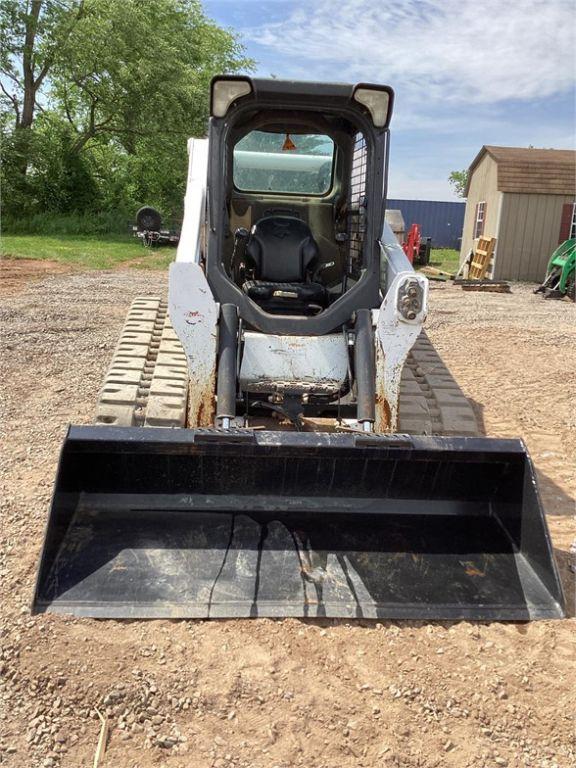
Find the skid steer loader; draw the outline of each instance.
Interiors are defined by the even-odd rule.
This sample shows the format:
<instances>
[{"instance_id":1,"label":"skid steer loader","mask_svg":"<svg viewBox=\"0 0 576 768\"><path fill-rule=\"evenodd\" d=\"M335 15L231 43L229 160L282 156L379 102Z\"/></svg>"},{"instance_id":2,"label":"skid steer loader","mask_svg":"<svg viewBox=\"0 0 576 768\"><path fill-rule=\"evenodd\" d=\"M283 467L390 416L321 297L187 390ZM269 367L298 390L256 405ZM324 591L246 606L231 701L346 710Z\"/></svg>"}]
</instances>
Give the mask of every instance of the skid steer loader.
<instances>
[{"instance_id":1,"label":"skid steer loader","mask_svg":"<svg viewBox=\"0 0 576 768\"><path fill-rule=\"evenodd\" d=\"M176 261L171 265L168 302L147 297L134 300L101 393L94 426L70 426L62 451L32 609L97 617L235 617L282 616L449 619L529 619L562 617L563 597L531 462L521 441L479 438L473 411L423 332L428 293L427 279L414 271L384 219L393 92L388 86L301 83L222 76L213 80L208 140L190 140L185 215Z\"/></svg>"}]
</instances>

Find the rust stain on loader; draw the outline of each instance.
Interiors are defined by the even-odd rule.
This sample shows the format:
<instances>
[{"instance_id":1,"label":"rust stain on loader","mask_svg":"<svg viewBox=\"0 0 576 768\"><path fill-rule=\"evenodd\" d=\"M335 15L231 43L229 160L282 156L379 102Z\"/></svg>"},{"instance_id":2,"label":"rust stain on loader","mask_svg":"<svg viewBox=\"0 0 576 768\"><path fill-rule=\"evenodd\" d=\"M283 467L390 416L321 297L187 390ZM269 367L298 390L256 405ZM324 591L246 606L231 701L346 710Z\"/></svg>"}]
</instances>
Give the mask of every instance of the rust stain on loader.
<instances>
[{"instance_id":1,"label":"rust stain on loader","mask_svg":"<svg viewBox=\"0 0 576 768\"><path fill-rule=\"evenodd\" d=\"M384 359L384 354L380 344L376 342L376 376L375 399L375 430L378 432L384 432L391 431L394 426L392 423L392 409L389 401L386 395Z\"/></svg>"},{"instance_id":2,"label":"rust stain on loader","mask_svg":"<svg viewBox=\"0 0 576 768\"><path fill-rule=\"evenodd\" d=\"M379 431L389 430L391 427L391 419L392 417L390 405L386 397L379 392L377 392L375 401L376 409L376 422Z\"/></svg>"},{"instance_id":3,"label":"rust stain on loader","mask_svg":"<svg viewBox=\"0 0 576 768\"><path fill-rule=\"evenodd\" d=\"M201 427L208 427L213 426L215 414L215 400L214 396L215 388L215 369L207 380L202 380L202 388L197 380L191 379L189 385L188 412L188 428Z\"/></svg>"}]
</instances>

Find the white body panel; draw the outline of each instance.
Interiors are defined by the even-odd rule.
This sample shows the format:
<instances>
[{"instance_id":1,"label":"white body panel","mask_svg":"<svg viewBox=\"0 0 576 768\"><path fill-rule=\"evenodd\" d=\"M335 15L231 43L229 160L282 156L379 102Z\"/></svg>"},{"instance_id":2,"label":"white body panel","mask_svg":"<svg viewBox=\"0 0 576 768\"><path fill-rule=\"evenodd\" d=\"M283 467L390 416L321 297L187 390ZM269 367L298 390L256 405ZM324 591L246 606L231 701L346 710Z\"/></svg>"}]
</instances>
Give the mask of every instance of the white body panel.
<instances>
[{"instance_id":1,"label":"white body panel","mask_svg":"<svg viewBox=\"0 0 576 768\"><path fill-rule=\"evenodd\" d=\"M242 390L253 392L281 392L291 390L305 393L334 394L338 392L345 381L348 371L348 353L346 340L343 333L331 334L319 337L301 336L285 336L271 335L247 331L244 336L244 347L240 371L240 386Z\"/></svg>"},{"instance_id":2,"label":"white body panel","mask_svg":"<svg viewBox=\"0 0 576 768\"><path fill-rule=\"evenodd\" d=\"M183 223L175 263L171 264L169 278L169 316L186 354L189 372L188 427L213 425L216 372L217 329L219 310L200 264L203 243L202 236L205 223L208 156L208 139L191 139L187 142L189 159Z\"/></svg>"},{"instance_id":3,"label":"white body panel","mask_svg":"<svg viewBox=\"0 0 576 768\"><path fill-rule=\"evenodd\" d=\"M208 139L192 139L188 140L188 150L189 158L187 184L184 205L184 216L180 238L177 251L176 262L200 262L202 242L202 234L205 218L208 157Z\"/></svg>"}]
</instances>

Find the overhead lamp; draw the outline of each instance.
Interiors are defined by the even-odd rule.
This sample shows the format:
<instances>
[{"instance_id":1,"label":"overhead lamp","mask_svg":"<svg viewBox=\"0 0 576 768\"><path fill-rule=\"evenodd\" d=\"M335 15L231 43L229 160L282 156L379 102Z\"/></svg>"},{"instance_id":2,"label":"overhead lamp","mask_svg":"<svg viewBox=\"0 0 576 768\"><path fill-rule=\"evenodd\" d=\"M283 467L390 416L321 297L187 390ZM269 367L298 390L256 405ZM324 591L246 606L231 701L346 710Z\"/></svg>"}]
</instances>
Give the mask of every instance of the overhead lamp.
<instances>
[{"instance_id":1,"label":"overhead lamp","mask_svg":"<svg viewBox=\"0 0 576 768\"><path fill-rule=\"evenodd\" d=\"M236 78L229 79L216 79L212 82L211 105L211 112L212 116L220 118L225 116L230 106L235 100L252 92L252 86L249 80Z\"/></svg>"},{"instance_id":2,"label":"overhead lamp","mask_svg":"<svg viewBox=\"0 0 576 768\"><path fill-rule=\"evenodd\" d=\"M354 91L353 98L367 108L371 115L374 126L379 127L386 127L389 118L390 96L389 90L379 89L375 87L358 86Z\"/></svg>"}]
</instances>

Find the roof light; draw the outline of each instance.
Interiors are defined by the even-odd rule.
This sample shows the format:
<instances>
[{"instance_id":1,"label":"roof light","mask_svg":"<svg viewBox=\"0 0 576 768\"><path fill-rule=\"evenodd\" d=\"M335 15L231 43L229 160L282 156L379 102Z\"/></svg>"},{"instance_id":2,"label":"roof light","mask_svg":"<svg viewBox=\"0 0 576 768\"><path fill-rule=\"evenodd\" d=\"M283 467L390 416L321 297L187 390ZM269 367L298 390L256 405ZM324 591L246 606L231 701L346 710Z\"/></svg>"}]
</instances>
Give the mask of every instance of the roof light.
<instances>
[{"instance_id":1,"label":"roof light","mask_svg":"<svg viewBox=\"0 0 576 768\"><path fill-rule=\"evenodd\" d=\"M382 127L386 126L388 119L390 95L388 90L382 90L366 87L359 87L354 91L353 98L366 107L370 111L374 125L377 127Z\"/></svg>"},{"instance_id":2,"label":"roof light","mask_svg":"<svg viewBox=\"0 0 576 768\"><path fill-rule=\"evenodd\" d=\"M221 79L213 81L212 87L211 114L215 117L221 118L225 116L230 106L236 99L251 93L252 89L251 83L247 80L241 79L231 79L229 80Z\"/></svg>"}]
</instances>

